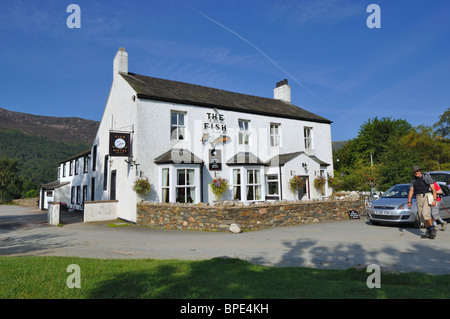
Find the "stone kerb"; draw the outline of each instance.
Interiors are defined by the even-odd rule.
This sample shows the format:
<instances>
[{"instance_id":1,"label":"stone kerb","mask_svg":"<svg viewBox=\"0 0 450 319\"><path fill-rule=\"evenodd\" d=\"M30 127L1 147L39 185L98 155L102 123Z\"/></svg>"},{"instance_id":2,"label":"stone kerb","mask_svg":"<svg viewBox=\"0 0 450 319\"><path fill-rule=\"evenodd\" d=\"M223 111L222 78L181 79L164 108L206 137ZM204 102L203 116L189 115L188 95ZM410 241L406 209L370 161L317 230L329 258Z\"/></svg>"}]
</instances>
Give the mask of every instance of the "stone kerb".
<instances>
[{"instance_id":1,"label":"stone kerb","mask_svg":"<svg viewBox=\"0 0 450 319\"><path fill-rule=\"evenodd\" d=\"M348 219L348 210L362 211L365 204L358 199L349 199L347 200L332 200L305 202L281 202L244 205L240 203L226 203L222 205L194 204L166 204L145 202L137 204L137 224L143 226L172 229L215 231L229 231L230 225L236 224L243 230L255 230L279 226L284 226L341 220Z\"/></svg>"}]
</instances>

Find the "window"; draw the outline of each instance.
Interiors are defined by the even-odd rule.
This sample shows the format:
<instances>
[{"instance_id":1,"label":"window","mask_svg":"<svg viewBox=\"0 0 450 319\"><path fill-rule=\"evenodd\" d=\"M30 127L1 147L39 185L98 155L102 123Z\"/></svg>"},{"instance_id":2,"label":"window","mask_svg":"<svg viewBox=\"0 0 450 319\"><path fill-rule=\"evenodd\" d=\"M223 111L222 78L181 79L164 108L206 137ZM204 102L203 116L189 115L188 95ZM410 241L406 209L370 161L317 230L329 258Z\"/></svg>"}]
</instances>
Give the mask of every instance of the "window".
<instances>
[{"instance_id":1,"label":"window","mask_svg":"<svg viewBox=\"0 0 450 319\"><path fill-rule=\"evenodd\" d=\"M241 170L239 169L233 169L233 200L241 200Z\"/></svg>"},{"instance_id":2,"label":"window","mask_svg":"<svg viewBox=\"0 0 450 319\"><path fill-rule=\"evenodd\" d=\"M92 171L96 171L96 167L97 153L97 145L94 145L93 149L92 162Z\"/></svg>"},{"instance_id":3,"label":"window","mask_svg":"<svg viewBox=\"0 0 450 319\"><path fill-rule=\"evenodd\" d=\"M195 198L196 187L195 184L195 169L177 169L176 182L176 202L185 203L194 203L196 199Z\"/></svg>"},{"instance_id":4,"label":"window","mask_svg":"<svg viewBox=\"0 0 450 319\"><path fill-rule=\"evenodd\" d=\"M250 136L249 127L250 121L246 120L238 120L239 128L239 145L249 145L249 134Z\"/></svg>"},{"instance_id":5,"label":"window","mask_svg":"<svg viewBox=\"0 0 450 319\"><path fill-rule=\"evenodd\" d=\"M304 130L304 135L305 149L309 150L313 149L312 136L312 128L310 127L305 127Z\"/></svg>"},{"instance_id":6,"label":"window","mask_svg":"<svg viewBox=\"0 0 450 319\"><path fill-rule=\"evenodd\" d=\"M274 175L276 174L272 175L268 175L266 176L267 182L267 195L270 196L275 196L279 197L279 182L278 175Z\"/></svg>"},{"instance_id":7,"label":"window","mask_svg":"<svg viewBox=\"0 0 450 319\"><path fill-rule=\"evenodd\" d=\"M280 145L280 124L272 123L270 125L270 142L272 147L279 147Z\"/></svg>"},{"instance_id":8,"label":"window","mask_svg":"<svg viewBox=\"0 0 450 319\"><path fill-rule=\"evenodd\" d=\"M69 176L72 176L73 174L73 163L72 159L69 163Z\"/></svg>"},{"instance_id":9,"label":"window","mask_svg":"<svg viewBox=\"0 0 450 319\"><path fill-rule=\"evenodd\" d=\"M80 204L81 188L82 187L78 186L76 188L76 204L78 205Z\"/></svg>"},{"instance_id":10,"label":"window","mask_svg":"<svg viewBox=\"0 0 450 319\"><path fill-rule=\"evenodd\" d=\"M65 177L66 177L66 163L63 163L63 167L62 176Z\"/></svg>"},{"instance_id":11,"label":"window","mask_svg":"<svg viewBox=\"0 0 450 319\"><path fill-rule=\"evenodd\" d=\"M83 188L82 201L83 206L86 200L87 202L87 185L83 185Z\"/></svg>"},{"instance_id":12,"label":"window","mask_svg":"<svg viewBox=\"0 0 450 319\"><path fill-rule=\"evenodd\" d=\"M185 115L187 114L180 112L171 112L171 131L170 135L172 140L184 140L185 138Z\"/></svg>"},{"instance_id":13,"label":"window","mask_svg":"<svg viewBox=\"0 0 450 319\"><path fill-rule=\"evenodd\" d=\"M84 156L83 161L83 173L88 173L88 166L89 158L88 156Z\"/></svg>"},{"instance_id":14,"label":"window","mask_svg":"<svg viewBox=\"0 0 450 319\"><path fill-rule=\"evenodd\" d=\"M75 200L75 188L73 185L71 188L71 204L74 204Z\"/></svg>"},{"instance_id":15,"label":"window","mask_svg":"<svg viewBox=\"0 0 450 319\"><path fill-rule=\"evenodd\" d=\"M79 171L79 159L76 159L74 160L75 164L75 175L78 175Z\"/></svg>"},{"instance_id":16,"label":"window","mask_svg":"<svg viewBox=\"0 0 450 319\"><path fill-rule=\"evenodd\" d=\"M261 181L260 170L256 169L251 169L247 170L247 183L246 187L247 195L247 200L250 201L254 201L261 200Z\"/></svg>"},{"instance_id":17,"label":"window","mask_svg":"<svg viewBox=\"0 0 450 319\"><path fill-rule=\"evenodd\" d=\"M170 196L169 198L170 192L170 187L169 168L163 168L162 171L162 198L161 202L165 203L169 203L170 201Z\"/></svg>"}]
</instances>

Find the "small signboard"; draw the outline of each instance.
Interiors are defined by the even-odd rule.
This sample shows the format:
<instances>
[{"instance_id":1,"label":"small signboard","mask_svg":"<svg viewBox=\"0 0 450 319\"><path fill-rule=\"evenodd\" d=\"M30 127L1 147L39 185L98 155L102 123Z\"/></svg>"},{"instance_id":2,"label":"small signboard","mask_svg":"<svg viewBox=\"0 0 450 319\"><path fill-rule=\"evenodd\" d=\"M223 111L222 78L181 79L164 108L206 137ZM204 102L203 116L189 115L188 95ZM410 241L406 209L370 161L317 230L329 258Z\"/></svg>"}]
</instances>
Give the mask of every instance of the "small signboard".
<instances>
[{"instance_id":1,"label":"small signboard","mask_svg":"<svg viewBox=\"0 0 450 319\"><path fill-rule=\"evenodd\" d=\"M110 150L109 155L112 156L130 156L130 133L124 133L110 132Z\"/></svg>"},{"instance_id":2,"label":"small signboard","mask_svg":"<svg viewBox=\"0 0 450 319\"><path fill-rule=\"evenodd\" d=\"M221 171L222 169L222 161L221 150L212 149L211 151L210 149L209 160L209 170L212 171Z\"/></svg>"},{"instance_id":3,"label":"small signboard","mask_svg":"<svg viewBox=\"0 0 450 319\"><path fill-rule=\"evenodd\" d=\"M349 210L348 213L349 219L360 219L359 213L355 210Z\"/></svg>"}]
</instances>

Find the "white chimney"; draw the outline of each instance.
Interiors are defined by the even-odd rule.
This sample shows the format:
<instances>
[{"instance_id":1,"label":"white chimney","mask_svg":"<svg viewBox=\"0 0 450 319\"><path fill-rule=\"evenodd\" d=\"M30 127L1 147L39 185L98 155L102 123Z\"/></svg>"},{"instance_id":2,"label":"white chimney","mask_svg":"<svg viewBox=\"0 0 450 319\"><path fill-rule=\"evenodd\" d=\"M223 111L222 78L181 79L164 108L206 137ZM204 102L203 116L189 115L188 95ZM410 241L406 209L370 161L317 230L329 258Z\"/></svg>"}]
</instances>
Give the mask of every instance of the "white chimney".
<instances>
[{"instance_id":1,"label":"white chimney","mask_svg":"<svg viewBox=\"0 0 450 319\"><path fill-rule=\"evenodd\" d=\"M113 69L114 77L118 75L119 72L128 73L128 55L125 49L126 48L119 48L119 49L114 59L113 65Z\"/></svg>"},{"instance_id":2,"label":"white chimney","mask_svg":"<svg viewBox=\"0 0 450 319\"><path fill-rule=\"evenodd\" d=\"M276 87L274 90L274 99L281 100L282 100L289 103L291 102L291 92L290 87L288 84L287 79L283 79L285 80L276 83Z\"/></svg>"}]
</instances>

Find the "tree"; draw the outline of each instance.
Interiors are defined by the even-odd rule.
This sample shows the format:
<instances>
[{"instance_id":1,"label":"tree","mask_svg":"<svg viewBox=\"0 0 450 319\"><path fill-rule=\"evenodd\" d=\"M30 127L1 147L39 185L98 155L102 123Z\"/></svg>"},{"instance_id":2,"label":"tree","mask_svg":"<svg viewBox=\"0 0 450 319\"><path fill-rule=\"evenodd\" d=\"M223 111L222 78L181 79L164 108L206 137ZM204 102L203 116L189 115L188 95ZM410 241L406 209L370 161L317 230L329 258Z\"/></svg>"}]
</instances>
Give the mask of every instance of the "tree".
<instances>
[{"instance_id":1,"label":"tree","mask_svg":"<svg viewBox=\"0 0 450 319\"><path fill-rule=\"evenodd\" d=\"M404 135L409 133L412 127L406 120L394 120L391 118L384 118L380 119L375 117L362 124L356 138L349 141L349 142L336 152L336 156L339 161L338 168L341 164L344 167L352 167L356 160L361 159L368 162L378 162L378 160L386 150L391 140L397 140Z\"/></svg>"},{"instance_id":2,"label":"tree","mask_svg":"<svg viewBox=\"0 0 450 319\"><path fill-rule=\"evenodd\" d=\"M379 170L380 175L379 186L379 190L384 191L393 185L401 183L408 183L412 178L411 168L415 165L421 164L421 158L420 154L410 147L409 147L407 143L401 143L397 142L389 144L388 150L384 153L380 159L381 164Z\"/></svg>"},{"instance_id":3,"label":"tree","mask_svg":"<svg viewBox=\"0 0 450 319\"><path fill-rule=\"evenodd\" d=\"M5 196L14 197L20 197L21 192L22 188L22 182L18 174L18 170L17 166L18 164L17 160L6 158L0 158L0 199L3 203Z\"/></svg>"},{"instance_id":4,"label":"tree","mask_svg":"<svg viewBox=\"0 0 450 319\"><path fill-rule=\"evenodd\" d=\"M371 165L371 163L363 160L364 159L358 159L351 168L348 173L343 175L340 179L342 182L342 188L346 190L369 191L374 187L376 187L379 183L380 177L378 164Z\"/></svg>"},{"instance_id":5,"label":"tree","mask_svg":"<svg viewBox=\"0 0 450 319\"><path fill-rule=\"evenodd\" d=\"M449 167L450 161L450 144L444 140L438 139L435 137L432 127L421 125L412 130L410 133L402 137L399 141L407 149L411 150L419 156L421 161L416 164L422 166L424 170L442 170Z\"/></svg>"},{"instance_id":6,"label":"tree","mask_svg":"<svg viewBox=\"0 0 450 319\"><path fill-rule=\"evenodd\" d=\"M434 127L436 132L441 138L445 138L450 137L450 108L446 108L448 109L441 115L440 114L439 120L438 122L434 124L433 129Z\"/></svg>"}]
</instances>

